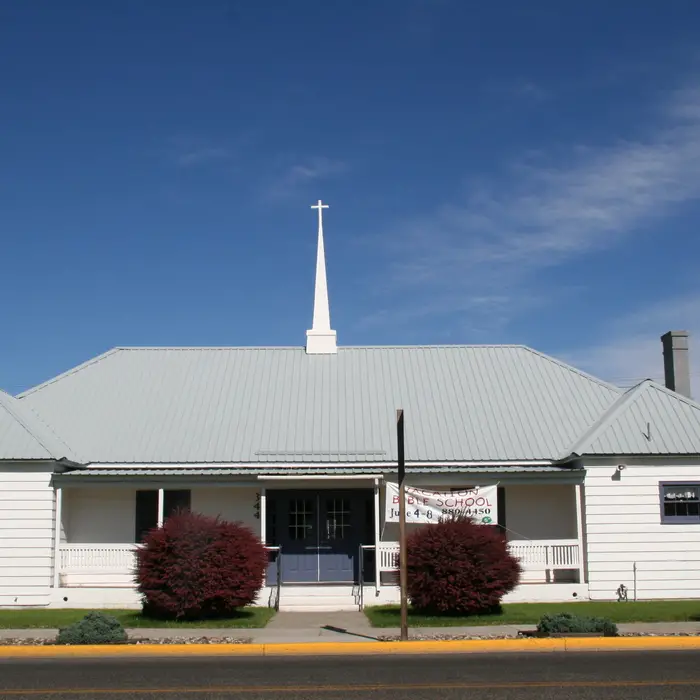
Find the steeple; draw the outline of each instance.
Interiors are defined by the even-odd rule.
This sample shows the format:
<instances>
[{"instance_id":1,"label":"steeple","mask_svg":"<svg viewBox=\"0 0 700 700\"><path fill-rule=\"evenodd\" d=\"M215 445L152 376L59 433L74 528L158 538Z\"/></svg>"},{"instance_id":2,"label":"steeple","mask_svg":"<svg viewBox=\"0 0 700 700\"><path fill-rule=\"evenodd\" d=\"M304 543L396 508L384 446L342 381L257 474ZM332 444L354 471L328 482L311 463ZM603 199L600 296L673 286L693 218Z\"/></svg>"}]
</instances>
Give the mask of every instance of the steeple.
<instances>
[{"instance_id":1,"label":"steeple","mask_svg":"<svg viewBox=\"0 0 700 700\"><path fill-rule=\"evenodd\" d=\"M330 327L330 316L323 231L323 210L329 207L320 200L310 208L318 210L318 236L314 304L312 328L307 331L307 341L306 350L307 354L337 354L336 332Z\"/></svg>"}]
</instances>

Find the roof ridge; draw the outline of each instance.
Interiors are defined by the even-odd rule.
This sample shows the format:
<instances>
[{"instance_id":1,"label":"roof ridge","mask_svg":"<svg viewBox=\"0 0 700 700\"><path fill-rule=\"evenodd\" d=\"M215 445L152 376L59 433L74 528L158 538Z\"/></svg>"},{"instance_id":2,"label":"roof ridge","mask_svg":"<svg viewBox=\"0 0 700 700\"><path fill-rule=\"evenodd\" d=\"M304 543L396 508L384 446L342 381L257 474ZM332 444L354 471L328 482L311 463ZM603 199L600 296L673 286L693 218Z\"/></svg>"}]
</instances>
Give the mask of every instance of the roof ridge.
<instances>
[{"instance_id":1,"label":"roof ridge","mask_svg":"<svg viewBox=\"0 0 700 700\"><path fill-rule=\"evenodd\" d=\"M521 345L522 348L565 369L569 370L583 377L609 389L610 389L619 394L624 391L617 386L609 382L607 382L572 365L551 355L547 354L525 345Z\"/></svg>"},{"instance_id":2,"label":"roof ridge","mask_svg":"<svg viewBox=\"0 0 700 700\"><path fill-rule=\"evenodd\" d=\"M49 456L55 459L59 459L66 455L58 455L51 445L49 445L43 436L37 434L36 426L33 428L29 425L25 415L21 413L24 407L18 412L18 407L13 404L19 400L5 392L0 390L0 405L11 417L14 421L22 427L25 431L40 447L44 449ZM45 425L34 411L31 411L31 417ZM70 453L70 448L54 433L56 439L63 443ZM51 429L46 425L46 429Z\"/></svg>"},{"instance_id":3,"label":"roof ridge","mask_svg":"<svg viewBox=\"0 0 700 700\"><path fill-rule=\"evenodd\" d=\"M588 446L592 444L610 425L614 419L636 400L650 380L644 379L626 391L604 411L595 423L563 453L560 459L566 459L574 455L579 456L583 454Z\"/></svg>"},{"instance_id":4,"label":"roof ridge","mask_svg":"<svg viewBox=\"0 0 700 700\"><path fill-rule=\"evenodd\" d=\"M0 389L0 406L33 440L51 456L52 454L48 447L42 443L40 439L36 436L33 433L25 423L17 414L12 405L12 401L16 401L16 399Z\"/></svg>"},{"instance_id":5,"label":"roof ridge","mask_svg":"<svg viewBox=\"0 0 700 700\"><path fill-rule=\"evenodd\" d=\"M17 400L21 400L28 396L41 390L46 387L101 361L124 348L115 347L74 367L59 374L54 377L43 382L22 392L15 397Z\"/></svg>"},{"instance_id":6,"label":"roof ridge","mask_svg":"<svg viewBox=\"0 0 700 700\"><path fill-rule=\"evenodd\" d=\"M338 346L338 350L399 349L466 349L489 348L520 349L531 349L521 344L487 344L411 344L401 345L397 344L385 345L350 345ZM305 347L301 345L297 346L263 346L198 346L120 346L113 348L113 351L119 350L128 351L152 351L156 350L173 351L229 350L288 350L305 351Z\"/></svg>"},{"instance_id":7,"label":"roof ridge","mask_svg":"<svg viewBox=\"0 0 700 700\"><path fill-rule=\"evenodd\" d=\"M649 388L653 388L667 395L677 399L693 408L700 410L700 403L691 398L670 389L664 385L652 379L644 379L642 383L646 383Z\"/></svg>"}]
</instances>

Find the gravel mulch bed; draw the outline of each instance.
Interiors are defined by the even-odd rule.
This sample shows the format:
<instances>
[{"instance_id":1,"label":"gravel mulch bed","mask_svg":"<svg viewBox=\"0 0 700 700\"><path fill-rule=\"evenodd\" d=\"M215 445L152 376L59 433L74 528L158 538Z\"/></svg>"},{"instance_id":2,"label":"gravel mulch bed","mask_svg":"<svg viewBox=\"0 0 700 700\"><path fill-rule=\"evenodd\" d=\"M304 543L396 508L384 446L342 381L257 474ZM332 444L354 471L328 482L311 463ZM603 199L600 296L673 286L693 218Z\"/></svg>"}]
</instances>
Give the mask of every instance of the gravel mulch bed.
<instances>
[{"instance_id":1,"label":"gravel mulch bed","mask_svg":"<svg viewBox=\"0 0 700 700\"><path fill-rule=\"evenodd\" d=\"M249 638L217 637L179 637L166 639L162 638L154 639L135 639L127 641L124 645L135 646L147 644L154 645L189 644L248 644L253 641ZM21 646L69 646L67 645L57 645L55 640L23 638L13 638L0 640L0 645Z\"/></svg>"},{"instance_id":2,"label":"gravel mulch bed","mask_svg":"<svg viewBox=\"0 0 700 700\"><path fill-rule=\"evenodd\" d=\"M534 635L522 635L518 636L510 635L455 635L446 634L442 635L410 635L409 641L455 641L478 640L493 640L516 639L520 640L535 639L542 639ZM699 634L687 632L661 634L653 633L621 633L617 637L691 637L700 636ZM400 636L377 636L378 641L389 642L400 641Z\"/></svg>"}]
</instances>

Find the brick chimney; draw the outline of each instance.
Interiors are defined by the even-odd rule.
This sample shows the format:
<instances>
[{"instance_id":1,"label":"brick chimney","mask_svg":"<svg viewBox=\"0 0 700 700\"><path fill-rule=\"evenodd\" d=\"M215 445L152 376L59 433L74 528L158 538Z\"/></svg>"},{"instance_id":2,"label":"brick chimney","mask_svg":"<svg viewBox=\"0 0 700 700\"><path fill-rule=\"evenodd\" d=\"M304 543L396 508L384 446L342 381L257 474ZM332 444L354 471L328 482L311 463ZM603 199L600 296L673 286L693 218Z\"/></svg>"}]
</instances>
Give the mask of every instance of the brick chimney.
<instances>
[{"instance_id":1,"label":"brick chimney","mask_svg":"<svg viewBox=\"0 0 700 700\"><path fill-rule=\"evenodd\" d=\"M667 388L685 396L691 398L689 359L689 335L687 331L669 331L661 337L663 347L665 382Z\"/></svg>"}]
</instances>

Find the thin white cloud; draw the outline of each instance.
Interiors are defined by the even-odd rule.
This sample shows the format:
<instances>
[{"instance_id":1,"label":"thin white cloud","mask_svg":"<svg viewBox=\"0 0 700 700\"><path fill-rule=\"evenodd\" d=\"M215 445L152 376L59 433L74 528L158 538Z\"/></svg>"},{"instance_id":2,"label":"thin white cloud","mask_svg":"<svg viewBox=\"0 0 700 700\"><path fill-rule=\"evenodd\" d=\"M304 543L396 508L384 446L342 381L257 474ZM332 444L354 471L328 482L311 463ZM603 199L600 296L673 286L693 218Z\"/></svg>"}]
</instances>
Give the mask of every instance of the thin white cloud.
<instances>
[{"instance_id":1,"label":"thin white cloud","mask_svg":"<svg viewBox=\"0 0 700 700\"><path fill-rule=\"evenodd\" d=\"M577 146L558 158L558 164L544 162L541 153L533 160L511 164L507 177L497 183L473 183L462 202L444 205L421 219L402 223L386 237L392 259L388 271L395 290L411 290L425 297L459 298L475 294L502 297L508 308L503 311L514 315L520 310L519 297L532 294L534 277L539 273L589 254L615 246L627 237L678 207L700 197L700 88L690 87L668 95L658 111L657 124L644 139L623 141L603 146Z\"/></svg>"},{"instance_id":2,"label":"thin white cloud","mask_svg":"<svg viewBox=\"0 0 700 700\"><path fill-rule=\"evenodd\" d=\"M663 384L664 378L662 348L660 336L668 330L687 330L690 334L690 359L693 390L696 397L700 388L700 292L680 297L663 300L652 306L607 323L609 335L587 347L572 349L561 358L574 365L619 386L631 386L648 377Z\"/></svg>"},{"instance_id":3,"label":"thin white cloud","mask_svg":"<svg viewBox=\"0 0 700 700\"><path fill-rule=\"evenodd\" d=\"M548 99L551 96L549 91L548 91L541 86L534 82L526 80L516 84L511 91L514 96L528 99L537 102Z\"/></svg>"},{"instance_id":4,"label":"thin white cloud","mask_svg":"<svg viewBox=\"0 0 700 700\"><path fill-rule=\"evenodd\" d=\"M226 160L231 157L231 153L228 149L220 147L201 147L185 151L176 155L174 158L177 164L184 167L188 167L197 165L208 162Z\"/></svg>"},{"instance_id":5,"label":"thin white cloud","mask_svg":"<svg viewBox=\"0 0 700 700\"><path fill-rule=\"evenodd\" d=\"M250 133L242 133L234 137L214 139L197 136L183 135L173 136L166 141L164 156L169 163L180 168L191 168L231 161L235 158L240 158L241 152L248 144L252 137Z\"/></svg>"},{"instance_id":6,"label":"thin white cloud","mask_svg":"<svg viewBox=\"0 0 700 700\"><path fill-rule=\"evenodd\" d=\"M348 165L344 161L323 157L311 157L297 162L285 167L278 177L271 182L266 189L266 197L274 199L282 199L295 196L307 185L344 174L348 169Z\"/></svg>"}]
</instances>

